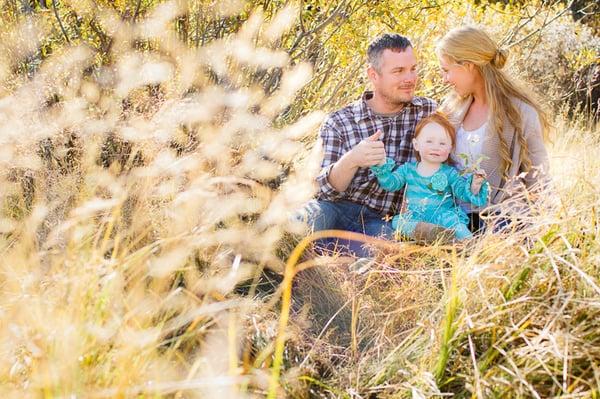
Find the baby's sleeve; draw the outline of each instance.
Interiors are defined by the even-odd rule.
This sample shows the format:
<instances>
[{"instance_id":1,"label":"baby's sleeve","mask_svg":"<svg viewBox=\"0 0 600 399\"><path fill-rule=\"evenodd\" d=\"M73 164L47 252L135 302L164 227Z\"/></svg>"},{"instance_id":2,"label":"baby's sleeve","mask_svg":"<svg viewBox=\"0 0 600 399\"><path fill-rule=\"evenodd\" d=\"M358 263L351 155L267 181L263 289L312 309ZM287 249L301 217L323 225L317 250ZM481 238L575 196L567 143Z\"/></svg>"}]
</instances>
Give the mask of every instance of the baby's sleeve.
<instances>
[{"instance_id":1,"label":"baby's sleeve","mask_svg":"<svg viewBox=\"0 0 600 399\"><path fill-rule=\"evenodd\" d=\"M379 184L382 188L388 191L397 191L403 188L406 182L406 168L404 164L395 169L394 171L395 163L391 158L386 158L386 162L382 165L370 166L371 171L375 174Z\"/></svg>"},{"instance_id":2,"label":"baby's sleeve","mask_svg":"<svg viewBox=\"0 0 600 399\"><path fill-rule=\"evenodd\" d=\"M489 184L487 180L483 182L478 194L472 193L471 186L473 178L472 174L466 177L461 176L456 170L452 170L449 174L450 183L454 197L462 201L470 203L478 207L484 206L488 203L488 199L490 190Z\"/></svg>"}]
</instances>

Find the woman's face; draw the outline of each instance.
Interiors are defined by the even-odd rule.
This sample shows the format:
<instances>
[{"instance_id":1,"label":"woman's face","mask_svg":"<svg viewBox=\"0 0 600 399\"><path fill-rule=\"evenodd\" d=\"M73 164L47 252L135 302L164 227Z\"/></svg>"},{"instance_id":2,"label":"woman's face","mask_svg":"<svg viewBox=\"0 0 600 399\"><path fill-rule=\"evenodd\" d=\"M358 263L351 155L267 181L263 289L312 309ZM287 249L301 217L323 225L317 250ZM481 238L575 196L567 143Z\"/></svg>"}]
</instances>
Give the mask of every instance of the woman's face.
<instances>
[{"instance_id":1,"label":"woman's face","mask_svg":"<svg viewBox=\"0 0 600 399\"><path fill-rule=\"evenodd\" d=\"M477 76L476 71L472 64L459 64L452 60L442 55L439 60L442 77L445 84L449 84L460 96L466 96L472 94L474 89Z\"/></svg>"}]
</instances>

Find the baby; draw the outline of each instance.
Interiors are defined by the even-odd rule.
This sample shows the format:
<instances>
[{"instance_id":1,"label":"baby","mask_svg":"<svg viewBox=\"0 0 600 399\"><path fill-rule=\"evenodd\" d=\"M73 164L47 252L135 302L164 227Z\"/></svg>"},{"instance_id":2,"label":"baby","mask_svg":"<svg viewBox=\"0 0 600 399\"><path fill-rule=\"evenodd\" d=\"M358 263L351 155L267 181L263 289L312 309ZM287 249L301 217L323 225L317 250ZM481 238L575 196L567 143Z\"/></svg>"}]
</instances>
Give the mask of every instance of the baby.
<instances>
[{"instance_id":1,"label":"baby","mask_svg":"<svg viewBox=\"0 0 600 399\"><path fill-rule=\"evenodd\" d=\"M439 113L435 113L419 121L412 144L417 152L417 162L408 162L397 167L393 159L387 158L384 164L370 167L376 176L381 187L390 191L398 191L406 186L405 199L407 206L405 212L395 216L392 220L392 228L406 236L413 237L415 227L418 222L432 223L454 231L457 239L462 240L473 237L467 226L468 217L458 204L457 199L480 207L487 203L489 192L489 184L485 179L485 174L482 170L463 178L455 168L448 164L448 158L455 144L455 130L446 117Z\"/></svg>"}]
</instances>

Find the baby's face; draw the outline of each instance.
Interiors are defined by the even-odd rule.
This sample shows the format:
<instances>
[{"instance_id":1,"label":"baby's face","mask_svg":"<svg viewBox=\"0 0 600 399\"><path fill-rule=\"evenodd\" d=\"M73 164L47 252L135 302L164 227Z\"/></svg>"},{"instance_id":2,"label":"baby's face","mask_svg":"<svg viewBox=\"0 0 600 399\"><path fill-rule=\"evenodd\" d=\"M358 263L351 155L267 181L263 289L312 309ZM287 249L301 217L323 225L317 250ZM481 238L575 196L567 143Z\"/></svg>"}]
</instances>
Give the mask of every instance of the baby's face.
<instances>
[{"instance_id":1,"label":"baby's face","mask_svg":"<svg viewBox=\"0 0 600 399\"><path fill-rule=\"evenodd\" d=\"M452 142L450 137L444 128L439 124L432 122L424 126L417 137L413 141L414 148L418 151L422 161L433 163L442 163L447 160L452 149Z\"/></svg>"}]
</instances>

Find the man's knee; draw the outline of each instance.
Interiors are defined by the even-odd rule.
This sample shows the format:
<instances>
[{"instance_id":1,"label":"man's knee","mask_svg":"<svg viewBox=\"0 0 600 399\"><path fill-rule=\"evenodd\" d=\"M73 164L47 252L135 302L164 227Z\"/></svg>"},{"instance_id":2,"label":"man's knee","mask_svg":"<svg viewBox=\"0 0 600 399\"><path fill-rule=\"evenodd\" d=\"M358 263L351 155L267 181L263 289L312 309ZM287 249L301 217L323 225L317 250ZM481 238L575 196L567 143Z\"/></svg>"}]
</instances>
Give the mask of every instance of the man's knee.
<instances>
[{"instance_id":1,"label":"man's knee","mask_svg":"<svg viewBox=\"0 0 600 399\"><path fill-rule=\"evenodd\" d=\"M335 202L319 200L310 200L307 204L301 211L299 219L305 222L315 231L331 229L335 228L338 223L339 207Z\"/></svg>"}]
</instances>

